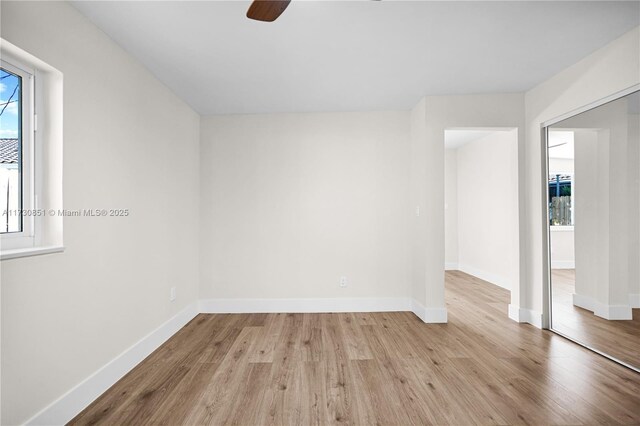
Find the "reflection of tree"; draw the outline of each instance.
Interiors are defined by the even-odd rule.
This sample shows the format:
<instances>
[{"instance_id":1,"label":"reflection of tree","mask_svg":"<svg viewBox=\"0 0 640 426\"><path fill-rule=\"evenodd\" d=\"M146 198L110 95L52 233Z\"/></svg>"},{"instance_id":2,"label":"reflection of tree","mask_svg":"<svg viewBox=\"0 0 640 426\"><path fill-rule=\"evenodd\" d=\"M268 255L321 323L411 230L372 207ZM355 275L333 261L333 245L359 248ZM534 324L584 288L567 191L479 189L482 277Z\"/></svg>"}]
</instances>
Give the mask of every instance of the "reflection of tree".
<instances>
[{"instance_id":1,"label":"reflection of tree","mask_svg":"<svg viewBox=\"0 0 640 426\"><path fill-rule=\"evenodd\" d=\"M1 117L9 104L13 102L15 102L17 101L12 99L15 95L17 91L19 84L16 84L11 95L7 101L0 105L3 105L1 112L0 110L0 115Z\"/></svg>"},{"instance_id":2,"label":"reflection of tree","mask_svg":"<svg viewBox=\"0 0 640 426\"><path fill-rule=\"evenodd\" d=\"M0 103L0 106L2 106L2 110L0 112L0 117L4 113L8 105L18 101L13 99L19 87L19 81L18 81L15 86L11 95L7 101L2 103ZM0 76L0 80L5 80L3 79L10 77L14 77L12 76L14 75L9 73L4 70L1 71L4 75Z\"/></svg>"}]
</instances>

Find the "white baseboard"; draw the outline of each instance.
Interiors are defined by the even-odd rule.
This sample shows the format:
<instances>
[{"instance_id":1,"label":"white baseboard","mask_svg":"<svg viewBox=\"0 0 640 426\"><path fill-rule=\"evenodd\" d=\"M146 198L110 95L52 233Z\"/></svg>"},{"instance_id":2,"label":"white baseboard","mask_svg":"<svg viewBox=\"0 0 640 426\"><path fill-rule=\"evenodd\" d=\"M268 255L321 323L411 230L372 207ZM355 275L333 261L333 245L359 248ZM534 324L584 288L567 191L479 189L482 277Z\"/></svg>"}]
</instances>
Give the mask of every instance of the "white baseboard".
<instances>
[{"instance_id":1,"label":"white baseboard","mask_svg":"<svg viewBox=\"0 0 640 426\"><path fill-rule=\"evenodd\" d=\"M592 298L581 294L573 293L572 298L573 305L593 312L597 309L598 303Z\"/></svg>"},{"instance_id":2,"label":"white baseboard","mask_svg":"<svg viewBox=\"0 0 640 426\"><path fill-rule=\"evenodd\" d=\"M417 316L425 323L447 323L448 317L446 308L427 308L415 299L412 299L412 307L411 311Z\"/></svg>"},{"instance_id":3,"label":"white baseboard","mask_svg":"<svg viewBox=\"0 0 640 426\"><path fill-rule=\"evenodd\" d=\"M630 307L634 309L636 309L640 308L640 294L629 294L629 299Z\"/></svg>"},{"instance_id":4,"label":"white baseboard","mask_svg":"<svg viewBox=\"0 0 640 426\"><path fill-rule=\"evenodd\" d=\"M629 320L633 319L632 314L632 308L628 305L602 305L602 307L594 312L596 315L608 320Z\"/></svg>"},{"instance_id":5,"label":"white baseboard","mask_svg":"<svg viewBox=\"0 0 640 426\"><path fill-rule=\"evenodd\" d=\"M456 262L445 262L445 270L458 270L458 263Z\"/></svg>"},{"instance_id":6,"label":"white baseboard","mask_svg":"<svg viewBox=\"0 0 640 426\"><path fill-rule=\"evenodd\" d=\"M296 299L292 298L276 299L252 299L248 298L236 299L204 299L199 301L199 312L204 313L320 313L343 312L375 312L412 311L412 299L407 297L399 297L397 298L306 298Z\"/></svg>"},{"instance_id":7,"label":"white baseboard","mask_svg":"<svg viewBox=\"0 0 640 426\"><path fill-rule=\"evenodd\" d=\"M199 312L204 313L321 313L344 312L382 312L405 311L413 312L426 323L439 323L448 321L446 308L426 308L413 298L326 298L286 299L205 299L199 301Z\"/></svg>"},{"instance_id":8,"label":"white baseboard","mask_svg":"<svg viewBox=\"0 0 640 426\"><path fill-rule=\"evenodd\" d=\"M632 319L632 309L631 305L607 305L600 302L591 297L574 293L573 296L573 303L574 305L592 312L597 316L601 317L608 320L628 320Z\"/></svg>"},{"instance_id":9,"label":"white baseboard","mask_svg":"<svg viewBox=\"0 0 640 426\"><path fill-rule=\"evenodd\" d=\"M511 290L511 285L508 279L502 276L485 271L466 264L458 264L458 270L474 276L483 280L491 283L508 290Z\"/></svg>"},{"instance_id":10,"label":"white baseboard","mask_svg":"<svg viewBox=\"0 0 640 426\"><path fill-rule=\"evenodd\" d=\"M554 269L575 269L575 261L568 261L552 260L551 263L551 268Z\"/></svg>"},{"instance_id":11,"label":"white baseboard","mask_svg":"<svg viewBox=\"0 0 640 426\"><path fill-rule=\"evenodd\" d=\"M197 303L192 303L180 312L112 360L41 411L26 422L27 425L61 425L67 423L120 379L172 336L198 314L198 308Z\"/></svg>"},{"instance_id":12,"label":"white baseboard","mask_svg":"<svg viewBox=\"0 0 640 426\"><path fill-rule=\"evenodd\" d=\"M515 305L509 304L508 309L508 314L509 318L519 323L528 323L538 328L542 328L542 313L528 309L521 308Z\"/></svg>"},{"instance_id":13,"label":"white baseboard","mask_svg":"<svg viewBox=\"0 0 640 426\"><path fill-rule=\"evenodd\" d=\"M510 304L508 306L508 317L513 320L517 322L521 322L520 319L521 319L520 314L520 308L517 306Z\"/></svg>"}]
</instances>

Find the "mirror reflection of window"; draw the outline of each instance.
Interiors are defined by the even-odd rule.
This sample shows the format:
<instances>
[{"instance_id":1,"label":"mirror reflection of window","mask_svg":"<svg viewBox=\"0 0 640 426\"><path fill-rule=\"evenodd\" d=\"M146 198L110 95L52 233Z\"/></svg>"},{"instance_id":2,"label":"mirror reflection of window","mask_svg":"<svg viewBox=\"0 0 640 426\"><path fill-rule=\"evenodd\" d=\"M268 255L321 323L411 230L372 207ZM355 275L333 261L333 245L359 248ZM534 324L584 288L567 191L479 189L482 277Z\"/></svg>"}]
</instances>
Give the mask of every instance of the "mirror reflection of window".
<instances>
[{"instance_id":1,"label":"mirror reflection of window","mask_svg":"<svg viewBox=\"0 0 640 426\"><path fill-rule=\"evenodd\" d=\"M549 131L549 167L548 188L549 198L549 218L551 226L573 226L574 222L573 208L574 202L573 196L574 178L574 133L571 131Z\"/></svg>"}]
</instances>

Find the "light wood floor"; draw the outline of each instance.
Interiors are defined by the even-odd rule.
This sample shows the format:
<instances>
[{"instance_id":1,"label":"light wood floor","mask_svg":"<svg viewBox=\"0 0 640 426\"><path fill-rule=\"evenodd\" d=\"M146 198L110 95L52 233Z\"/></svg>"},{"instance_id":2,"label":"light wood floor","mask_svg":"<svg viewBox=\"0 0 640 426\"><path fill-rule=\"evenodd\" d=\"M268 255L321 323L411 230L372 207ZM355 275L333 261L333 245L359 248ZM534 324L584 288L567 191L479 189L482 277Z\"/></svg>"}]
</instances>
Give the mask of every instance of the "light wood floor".
<instances>
[{"instance_id":1,"label":"light wood floor","mask_svg":"<svg viewBox=\"0 0 640 426\"><path fill-rule=\"evenodd\" d=\"M575 270L552 270L552 287L553 291L552 304L552 316L553 328L587 345L617 358L622 361L640 368L640 309L633 309L633 320L611 321L595 316L593 312L574 306L571 298L575 288Z\"/></svg>"},{"instance_id":2,"label":"light wood floor","mask_svg":"<svg viewBox=\"0 0 640 426\"><path fill-rule=\"evenodd\" d=\"M446 295L449 312L449 324L424 324L412 313L200 315L74 419L71 424L236 424L240 425L285 424L455 424L640 424L640 375L588 351L552 333L507 319L508 292L460 272L447 272Z\"/></svg>"}]
</instances>

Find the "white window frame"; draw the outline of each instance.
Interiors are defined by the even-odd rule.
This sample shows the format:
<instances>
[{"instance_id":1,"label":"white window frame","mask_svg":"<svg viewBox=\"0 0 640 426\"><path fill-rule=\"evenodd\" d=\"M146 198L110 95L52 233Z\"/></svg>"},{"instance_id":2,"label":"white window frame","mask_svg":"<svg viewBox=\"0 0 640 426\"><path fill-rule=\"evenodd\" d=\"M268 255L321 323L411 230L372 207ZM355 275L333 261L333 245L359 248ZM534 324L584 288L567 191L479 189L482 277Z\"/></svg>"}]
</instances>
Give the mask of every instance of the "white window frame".
<instances>
[{"instance_id":1,"label":"white window frame","mask_svg":"<svg viewBox=\"0 0 640 426\"><path fill-rule=\"evenodd\" d=\"M36 121L37 117L36 112L35 85L36 73L34 69L27 66L14 58L3 53L0 63L1 67L10 72L21 77L21 129L19 130L21 138L21 149L19 154L21 182L20 186L21 208L23 213L22 220L22 231L5 233L0 234L0 242L3 250L23 249L35 247L39 242L39 235L38 231L41 225L41 221L37 215L37 206L36 164L37 147L35 143Z\"/></svg>"}]
</instances>

